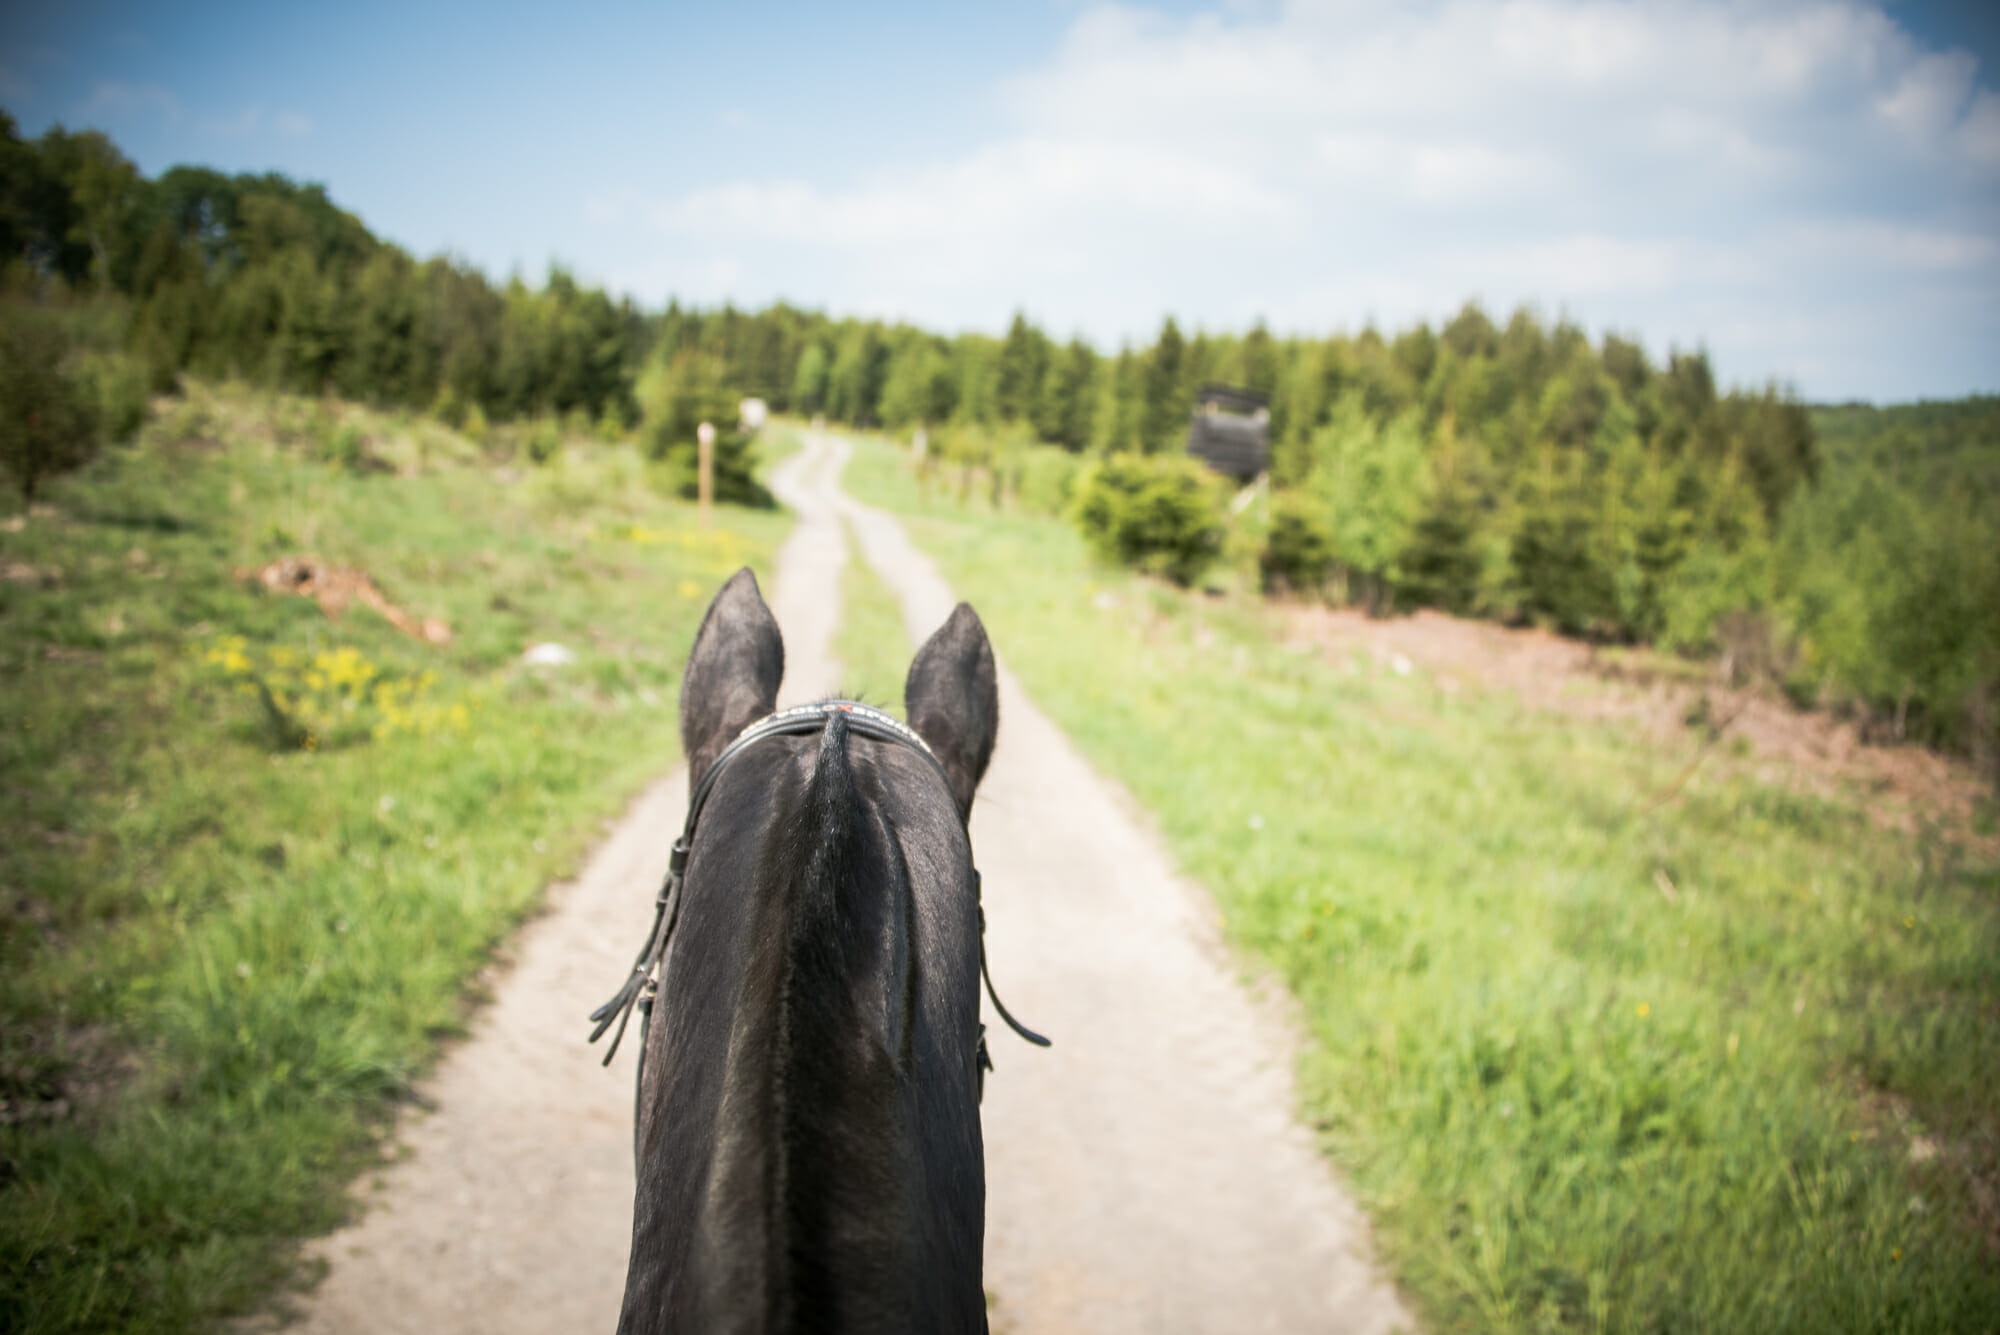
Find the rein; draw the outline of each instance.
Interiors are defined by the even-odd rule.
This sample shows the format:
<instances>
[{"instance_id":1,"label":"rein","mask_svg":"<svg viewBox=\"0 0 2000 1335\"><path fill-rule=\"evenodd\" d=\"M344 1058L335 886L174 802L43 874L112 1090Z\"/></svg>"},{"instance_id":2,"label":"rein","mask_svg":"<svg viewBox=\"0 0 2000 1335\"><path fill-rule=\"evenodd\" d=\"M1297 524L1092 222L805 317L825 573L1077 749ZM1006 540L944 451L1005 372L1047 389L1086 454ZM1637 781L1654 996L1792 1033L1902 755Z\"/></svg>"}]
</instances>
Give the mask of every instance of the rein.
<instances>
[{"instance_id":1,"label":"rein","mask_svg":"<svg viewBox=\"0 0 2000 1335\"><path fill-rule=\"evenodd\" d=\"M645 1038L661 979L663 960L678 917L683 877L700 815L715 784L730 760L756 743L771 737L805 735L822 731L835 714L845 715L849 730L872 739L905 745L924 757L950 790L950 779L943 766L919 734L886 712L856 701L832 700L780 710L746 727L713 761L693 790L683 830L672 847L667 874L656 897L654 924L621 990L589 1015L596 1024L587 1041L594 1043L616 1022L617 1027L603 1063L608 1067L619 1046L634 1009L640 1013L642 1026L639 1083L643 1092ZM1050 1040L1019 1023L1001 1002L993 986L987 961L983 904L979 902L980 966L987 996L1003 1021L1027 1042L1049 1048ZM981 1024L976 1054L983 1088L983 1072L993 1069ZM976 900L980 893L981 879L975 866L973 876Z\"/></svg>"}]
</instances>

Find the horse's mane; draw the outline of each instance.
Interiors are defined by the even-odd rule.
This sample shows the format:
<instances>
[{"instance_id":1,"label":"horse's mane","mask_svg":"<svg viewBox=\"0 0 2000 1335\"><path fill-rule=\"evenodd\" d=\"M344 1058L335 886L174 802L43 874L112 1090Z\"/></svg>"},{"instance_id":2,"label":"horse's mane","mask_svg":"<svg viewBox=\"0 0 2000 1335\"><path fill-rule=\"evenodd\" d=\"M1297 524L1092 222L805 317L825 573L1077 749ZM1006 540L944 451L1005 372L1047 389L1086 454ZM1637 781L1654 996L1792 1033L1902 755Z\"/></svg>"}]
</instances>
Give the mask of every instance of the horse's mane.
<instances>
[{"instance_id":1,"label":"horse's mane","mask_svg":"<svg viewBox=\"0 0 2000 1335\"><path fill-rule=\"evenodd\" d=\"M798 813L777 843L783 869L776 881L787 892L773 1087L780 1151L773 1168L769 1258L774 1329L790 1329L852 1305L861 1294L899 1289L887 1274L880 1285L827 1267L828 1261L850 1251L827 1243L898 1212L883 1207L908 1188L886 1146L842 1129L873 1126L878 1134L903 1117L897 1077L909 1068L915 986L911 945L914 905L900 846L860 788L869 781L856 773L846 717L836 712L825 727Z\"/></svg>"}]
</instances>

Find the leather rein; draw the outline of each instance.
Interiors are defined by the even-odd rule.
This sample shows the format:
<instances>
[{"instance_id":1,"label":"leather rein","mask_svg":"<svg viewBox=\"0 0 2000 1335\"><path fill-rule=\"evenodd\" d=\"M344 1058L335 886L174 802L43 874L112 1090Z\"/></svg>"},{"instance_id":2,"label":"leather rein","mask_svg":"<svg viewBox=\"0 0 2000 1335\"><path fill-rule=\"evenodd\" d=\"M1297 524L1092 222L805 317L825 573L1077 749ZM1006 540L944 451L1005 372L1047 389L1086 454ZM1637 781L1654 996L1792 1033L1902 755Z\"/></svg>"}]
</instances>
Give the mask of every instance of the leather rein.
<instances>
[{"instance_id":1,"label":"leather rein","mask_svg":"<svg viewBox=\"0 0 2000 1335\"><path fill-rule=\"evenodd\" d=\"M603 1064L610 1065L635 1008L641 1016L639 1084L642 1092L646 1034L661 981L663 963L678 917L683 879L698 821L711 792L729 761L756 743L772 737L807 735L823 730L837 713L845 716L849 730L872 739L905 745L925 758L950 791L949 774L924 740L912 729L880 709L852 700L831 700L780 710L746 727L711 763L692 792L683 831L672 846L667 873L656 897L654 924L621 990L589 1015L595 1025L588 1042L595 1043L615 1022L617 1026ZM1025 1027L1008 1011L995 992L986 960L984 903L979 903L980 967L987 995L1000 1018L1023 1039L1042 1048L1052 1046L1049 1039ZM983 1074L992 1068L982 1023L976 1055L983 1089ZM973 874L976 902L980 893L981 879L975 866Z\"/></svg>"}]
</instances>

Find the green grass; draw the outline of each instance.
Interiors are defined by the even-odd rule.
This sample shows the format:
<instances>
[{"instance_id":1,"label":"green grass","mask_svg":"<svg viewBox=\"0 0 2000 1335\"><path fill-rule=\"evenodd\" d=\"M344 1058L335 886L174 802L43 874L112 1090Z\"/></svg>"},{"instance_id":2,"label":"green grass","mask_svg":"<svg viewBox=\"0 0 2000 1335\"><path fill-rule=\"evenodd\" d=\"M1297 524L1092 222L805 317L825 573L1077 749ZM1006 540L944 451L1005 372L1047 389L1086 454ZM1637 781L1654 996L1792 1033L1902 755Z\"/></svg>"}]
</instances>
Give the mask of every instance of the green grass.
<instances>
[{"instance_id":1,"label":"green grass","mask_svg":"<svg viewBox=\"0 0 2000 1335\"><path fill-rule=\"evenodd\" d=\"M48 490L49 512L7 515L0 541L0 885L0 1328L16 1332L196 1330L256 1305L295 1268L295 1241L342 1218L345 1180L377 1154L395 1107L466 1013L470 981L548 882L577 866L600 822L675 760L677 676L707 598L737 565L767 566L785 517L722 509L714 533L696 532L692 507L661 498L630 448L573 443L543 467L490 467L467 441L429 423L198 388L127 448ZM449 645L414 640L360 605L332 621L309 599L256 591L232 571L299 552L363 569L403 609L449 623ZM522 667L522 649L541 640L569 646L578 661L558 670Z\"/></svg>"},{"instance_id":2,"label":"green grass","mask_svg":"<svg viewBox=\"0 0 2000 1335\"><path fill-rule=\"evenodd\" d=\"M900 717L904 714L903 690L913 652L899 602L882 578L866 563L851 527L847 529L849 558L843 572L841 588L841 620L835 636L834 653L842 668L842 689L847 696L886 708Z\"/></svg>"},{"instance_id":3,"label":"green grass","mask_svg":"<svg viewBox=\"0 0 2000 1335\"><path fill-rule=\"evenodd\" d=\"M1079 539L1059 522L974 509L920 493L898 456L864 440L847 475L858 497L897 510L985 620L1003 657L1082 748L1155 814L1182 864L1212 890L1231 939L1282 977L1303 1005L1311 1039L1300 1063L1305 1113L1375 1221L1387 1262L1434 1331L1984 1331L2000 1325L1993 1196L2000 1162L2000 870L1933 842L1881 832L1857 810L1757 784L1726 763L1702 768L1677 799L1647 811L1693 756L1698 739L1664 748L1609 725L1526 711L1508 696L1443 691L1420 669L1405 677L1288 646L1279 619L1255 599L1181 593L1091 565Z\"/></svg>"}]
</instances>

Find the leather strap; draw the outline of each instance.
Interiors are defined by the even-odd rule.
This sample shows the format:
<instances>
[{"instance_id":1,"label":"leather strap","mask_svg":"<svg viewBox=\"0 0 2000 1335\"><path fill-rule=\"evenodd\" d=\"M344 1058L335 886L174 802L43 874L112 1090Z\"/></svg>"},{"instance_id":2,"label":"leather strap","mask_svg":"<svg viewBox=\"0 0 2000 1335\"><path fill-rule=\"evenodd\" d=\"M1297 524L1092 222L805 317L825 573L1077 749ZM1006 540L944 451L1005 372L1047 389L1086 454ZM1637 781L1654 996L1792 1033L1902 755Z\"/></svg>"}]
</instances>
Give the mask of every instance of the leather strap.
<instances>
[{"instance_id":1,"label":"leather strap","mask_svg":"<svg viewBox=\"0 0 2000 1335\"><path fill-rule=\"evenodd\" d=\"M926 758L949 790L950 776L921 736L886 712L856 701L834 700L780 710L746 727L712 762L693 791L683 830L671 849L669 868L656 898L655 921L622 988L588 1017L596 1024L587 1041L594 1043L615 1023L617 1027L603 1063L608 1067L619 1046L634 1009L640 1013L642 1031L638 1086L643 1093L645 1037L659 984L661 966L678 917L684 874L700 814L728 761L757 742L774 736L803 735L822 730L835 713L846 714L850 730L874 739L904 744ZM978 903L981 973L987 995L1003 1021L1026 1041L1046 1049L1052 1041L1019 1023L1001 1002L992 983L985 945L985 918L982 902ZM982 1024L976 1049L983 1093L983 1072L993 1069ZM981 891L982 880L976 866L973 871L976 901Z\"/></svg>"}]
</instances>

